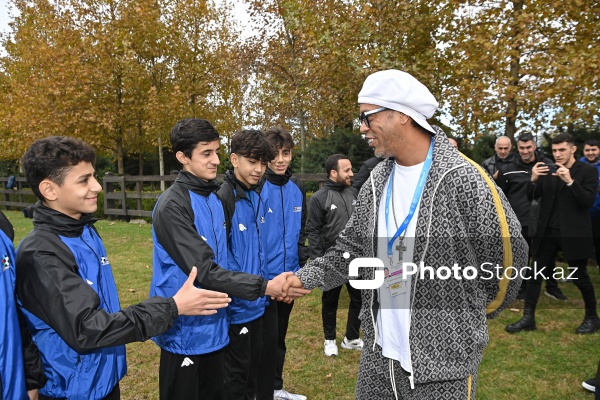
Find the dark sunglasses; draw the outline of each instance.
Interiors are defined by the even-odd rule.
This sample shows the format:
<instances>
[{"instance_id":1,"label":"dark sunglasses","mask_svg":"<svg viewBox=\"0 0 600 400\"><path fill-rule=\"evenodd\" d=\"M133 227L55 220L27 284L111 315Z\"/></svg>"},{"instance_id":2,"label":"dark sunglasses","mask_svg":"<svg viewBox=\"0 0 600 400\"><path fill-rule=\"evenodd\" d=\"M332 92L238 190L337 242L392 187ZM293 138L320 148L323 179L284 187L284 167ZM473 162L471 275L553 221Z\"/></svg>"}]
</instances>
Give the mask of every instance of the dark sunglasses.
<instances>
[{"instance_id":1,"label":"dark sunglasses","mask_svg":"<svg viewBox=\"0 0 600 400\"><path fill-rule=\"evenodd\" d=\"M381 107L376 109L365 112L361 112L359 115L359 121L362 126L363 122L369 129L370 127L370 122L368 118L370 116L387 110L389 109L385 107Z\"/></svg>"}]
</instances>

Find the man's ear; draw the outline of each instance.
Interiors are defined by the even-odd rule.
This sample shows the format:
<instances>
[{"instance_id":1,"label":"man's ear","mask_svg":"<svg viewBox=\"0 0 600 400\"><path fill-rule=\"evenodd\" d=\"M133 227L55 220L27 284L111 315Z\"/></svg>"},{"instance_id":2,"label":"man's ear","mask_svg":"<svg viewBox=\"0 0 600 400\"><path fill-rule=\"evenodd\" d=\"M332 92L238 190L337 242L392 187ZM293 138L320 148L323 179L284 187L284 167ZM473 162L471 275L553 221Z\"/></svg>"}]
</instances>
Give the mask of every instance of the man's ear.
<instances>
[{"instance_id":1,"label":"man's ear","mask_svg":"<svg viewBox=\"0 0 600 400\"><path fill-rule=\"evenodd\" d=\"M176 154L176 158L182 165L186 165L189 163L189 159L182 151L178 151Z\"/></svg>"},{"instance_id":2,"label":"man's ear","mask_svg":"<svg viewBox=\"0 0 600 400\"><path fill-rule=\"evenodd\" d=\"M55 190L57 186L56 183L48 179L44 179L39 185L38 188L43 197L48 201L52 201L56 200L57 196L56 190Z\"/></svg>"},{"instance_id":3,"label":"man's ear","mask_svg":"<svg viewBox=\"0 0 600 400\"><path fill-rule=\"evenodd\" d=\"M239 156L235 153L231 153L230 156L230 160L233 167L236 168L239 166Z\"/></svg>"}]
</instances>

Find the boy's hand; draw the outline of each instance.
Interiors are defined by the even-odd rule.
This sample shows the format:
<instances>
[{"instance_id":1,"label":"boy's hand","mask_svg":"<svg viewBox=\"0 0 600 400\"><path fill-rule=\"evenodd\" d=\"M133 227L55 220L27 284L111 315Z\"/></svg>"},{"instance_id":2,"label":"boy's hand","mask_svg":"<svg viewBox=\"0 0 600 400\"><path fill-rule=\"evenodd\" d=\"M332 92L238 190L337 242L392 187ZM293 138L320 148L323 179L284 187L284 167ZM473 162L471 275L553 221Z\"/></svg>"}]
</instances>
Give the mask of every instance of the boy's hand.
<instances>
[{"instance_id":1,"label":"boy's hand","mask_svg":"<svg viewBox=\"0 0 600 400\"><path fill-rule=\"evenodd\" d=\"M311 290L305 289L303 284L299 278L295 275L291 275L287 277L282 289L285 292L285 296L279 298L276 300L285 302L289 304L296 299L304 296L311 293Z\"/></svg>"},{"instance_id":2,"label":"boy's hand","mask_svg":"<svg viewBox=\"0 0 600 400\"><path fill-rule=\"evenodd\" d=\"M178 309L179 315L195 316L200 315L212 315L216 313L218 309L227 307L231 300L226 293L195 288L194 284L197 274L197 269L194 265L187 280L177 293L173 297Z\"/></svg>"},{"instance_id":3,"label":"boy's hand","mask_svg":"<svg viewBox=\"0 0 600 400\"><path fill-rule=\"evenodd\" d=\"M269 296L273 299L282 297L286 294L281 290L286 280L287 276L294 274L291 272L284 272L273 279L268 281L266 290L265 294Z\"/></svg>"}]
</instances>

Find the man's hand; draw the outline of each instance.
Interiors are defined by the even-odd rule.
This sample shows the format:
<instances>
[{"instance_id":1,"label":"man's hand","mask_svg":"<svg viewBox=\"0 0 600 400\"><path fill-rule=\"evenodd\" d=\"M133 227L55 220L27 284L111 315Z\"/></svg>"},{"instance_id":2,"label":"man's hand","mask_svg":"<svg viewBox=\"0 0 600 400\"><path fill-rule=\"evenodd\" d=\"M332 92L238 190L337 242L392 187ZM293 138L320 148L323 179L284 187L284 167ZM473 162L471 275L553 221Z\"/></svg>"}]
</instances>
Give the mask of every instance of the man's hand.
<instances>
[{"instance_id":1,"label":"man's hand","mask_svg":"<svg viewBox=\"0 0 600 400\"><path fill-rule=\"evenodd\" d=\"M273 279L268 281L266 290L265 294L271 297L271 299L282 297L286 294L282 289L287 277L294 274L291 272L284 272Z\"/></svg>"},{"instance_id":2,"label":"man's hand","mask_svg":"<svg viewBox=\"0 0 600 400\"><path fill-rule=\"evenodd\" d=\"M496 170L496 171L492 176L494 180L497 180L499 175L499 170Z\"/></svg>"},{"instance_id":3,"label":"man's hand","mask_svg":"<svg viewBox=\"0 0 600 400\"><path fill-rule=\"evenodd\" d=\"M571 184L573 181L572 177L570 175L570 170L563 165L561 164L556 163L556 164L559 168L557 170L553 175L556 175L567 184Z\"/></svg>"},{"instance_id":4,"label":"man's hand","mask_svg":"<svg viewBox=\"0 0 600 400\"><path fill-rule=\"evenodd\" d=\"M179 315L195 316L200 315L212 315L216 313L218 309L227 307L231 300L226 293L195 288L194 284L197 274L197 269L194 265L186 282L173 297L178 309Z\"/></svg>"},{"instance_id":5,"label":"man's hand","mask_svg":"<svg viewBox=\"0 0 600 400\"><path fill-rule=\"evenodd\" d=\"M300 280L295 274L288 276L284 285L283 286L283 290L285 293L285 297L280 297L276 300L285 302L289 304L299 297L302 297L312 292L311 290L305 289L303 284Z\"/></svg>"},{"instance_id":6,"label":"man's hand","mask_svg":"<svg viewBox=\"0 0 600 400\"><path fill-rule=\"evenodd\" d=\"M537 162L532 169L531 182L536 182L539 178L541 176L547 175L549 171L549 167L542 162Z\"/></svg>"},{"instance_id":7,"label":"man's hand","mask_svg":"<svg viewBox=\"0 0 600 400\"><path fill-rule=\"evenodd\" d=\"M30 400L38 400L39 398L39 389L31 389L33 390L29 390L27 393Z\"/></svg>"}]
</instances>

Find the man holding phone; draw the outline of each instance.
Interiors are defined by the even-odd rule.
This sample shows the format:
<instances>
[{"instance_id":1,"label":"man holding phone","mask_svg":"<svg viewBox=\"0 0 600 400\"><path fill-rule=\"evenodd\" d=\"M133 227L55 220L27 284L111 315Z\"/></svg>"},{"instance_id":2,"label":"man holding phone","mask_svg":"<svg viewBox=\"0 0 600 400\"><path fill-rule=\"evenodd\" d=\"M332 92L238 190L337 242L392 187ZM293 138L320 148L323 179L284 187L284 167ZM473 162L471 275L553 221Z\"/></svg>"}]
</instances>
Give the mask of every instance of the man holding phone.
<instances>
[{"instance_id":1,"label":"man holding phone","mask_svg":"<svg viewBox=\"0 0 600 400\"><path fill-rule=\"evenodd\" d=\"M589 164L576 160L574 156L576 149L573 136L562 132L552 140L552 152L558 170L551 174L549 166L539 161L532 169L531 182L528 193L530 198L541 199L541 205L537 233L532 239L531 252L538 270L544 268L547 276L548 267L555 259L557 253L561 248L574 278L573 282L581 292L585 306L585 318L575 332L579 334L591 334L600 329L600 320L597 313L594 288L587 271L587 259L594 255L591 221L588 209L593 205L598 187L598 170ZM535 310L541 289L542 277L533 275L537 278L528 281L525 299L524 315L518 322L506 326L506 331L512 333L536 329Z\"/></svg>"},{"instance_id":2,"label":"man holding phone","mask_svg":"<svg viewBox=\"0 0 600 400\"><path fill-rule=\"evenodd\" d=\"M522 228L521 233L531 248L531 243L530 230L537 221L530 221L530 210L532 201L528 197L528 192L531 180L532 172L533 167L538 164L551 165L555 166L552 161L537 151L537 145L531 133L523 132L517 138L517 156L513 158L508 164L503 165L500 169L496 183L504 193L518 218ZM555 278L550 275L547 281L545 294L550 297L557 300L566 301L567 297L562 293ZM527 280L523 280L517 299L524 300ZM550 271L554 271L555 264L547 266ZM555 168L551 173L556 172Z\"/></svg>"}]
</instances>

